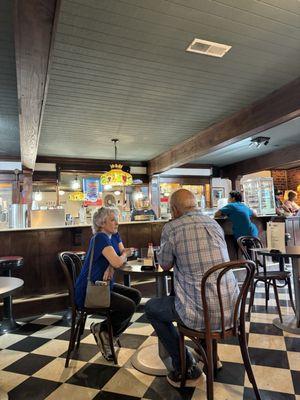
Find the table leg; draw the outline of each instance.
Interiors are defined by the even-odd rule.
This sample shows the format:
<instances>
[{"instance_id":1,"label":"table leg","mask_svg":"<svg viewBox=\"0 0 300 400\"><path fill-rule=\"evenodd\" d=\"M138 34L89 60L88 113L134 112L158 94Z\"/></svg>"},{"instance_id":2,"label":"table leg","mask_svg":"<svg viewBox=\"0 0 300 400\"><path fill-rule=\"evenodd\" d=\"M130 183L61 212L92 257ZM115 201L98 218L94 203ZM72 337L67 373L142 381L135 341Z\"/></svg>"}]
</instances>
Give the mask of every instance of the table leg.
<instances>
[{"instance_id":1,"label":"table leg","mask_svg":"<svg viewBox=\"0 0 300 400\"><path fill-rule=\"evenodd\" d=\"M279 318L273 319L273 324L277 327L283 330L291 333L300 334L300 257L292 257L292 264L293 276L294 286L295 300L296 316L291 315L287 316L283 316L283 322L281 323Z\"/></svg>"},{"instance_id":2,"label":"table leg","mask_svg":"<svg viewBox=\"0 0 300 400\"><path fill-rule=\"evenodd\" d=\"M10 332L15 330L19 328L19 325L15 320L12 313L12 297L10 296L3 299L3 319L0 324L0 332L1 334Z\"/></svg>"},{"instance_id":3,"label":"table leg","mask_svg":"<svg viewBox=\"0 0 300 400\"><path fill-rule=\"evenodd\" d=\"M172 370L172 362L171 358L160 341L158 341L158 344L153 344L142 348L136 352L131 361L133 366L138 370L144 373L149 375L160 376L167 376L168 370ZM167 276L160 275L156 277L156 293L157 297L161 297L168 294L168 280Z\"/></svg>"},{"instance_id":4,"label":"table leg","mask_svg":"<svg viewBox=\"0 0 300 400\"><path fill-rule=\"evenodd\" d=\"M16 322L13 316L12 307L12 296L8 296L8 297L3 298L3 319L0 324L0 334L11 332L19 328L20 325ZM8 270L2 275L4 276L11 277L11 272L12 271Z\"/></svg>"},{"instance_id":5,"label":"table leg","mask_svg":"<svg viewBox=\"0 0 300 400\"><path fill-rule=\"evenodd\" d=\"M123 280L124 286L129 287L131 287L131 279L130 274L124 274L123 276Z\"/></svg>"},{"instance_id":6,"label":"table leg","mask_svg":"<svg viewBox=\"0 0 300 400\"><path fill-rule=\"evenodd\" d=\"M166 276L157 276L156 279L156 293L157 297L160 297L168 295L168 277Z\"/></svg>"}]
</instances>

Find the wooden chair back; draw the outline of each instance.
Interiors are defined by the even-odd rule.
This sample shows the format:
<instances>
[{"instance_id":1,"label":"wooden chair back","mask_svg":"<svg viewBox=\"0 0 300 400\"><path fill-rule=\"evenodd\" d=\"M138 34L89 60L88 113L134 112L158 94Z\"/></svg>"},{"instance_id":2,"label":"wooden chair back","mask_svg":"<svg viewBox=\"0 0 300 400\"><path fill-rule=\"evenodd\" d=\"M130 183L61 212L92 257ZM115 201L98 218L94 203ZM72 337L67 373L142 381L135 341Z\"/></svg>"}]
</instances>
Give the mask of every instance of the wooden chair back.
<instances>
[{"instance_id":1,"label":"wooden chair back","mask_svg":"<svg viewBox=\"0 0 300 400\"><path fill-rule=\"evenodd\" d=\"M247 293L253 280L255 269L255 263L250 260L238 260L236 261L232 261L220 264L213 267L204 274L201 284L201 292L204 316L205 330L205 336L210 340L214 332L211 331L210 314L207 298L207 291L210 284L208 281L212 274L217 273L217 290L218 296L216 300L215 300L219 306L221 323L221 332L217 334L222 338L226 338L228 329L226 330L225 318L222 289L222 280L227 272L239 269L244 270L244 279L241 285L239 294L233 307L233 326L230 330L230 335L236 336L240 327L244 328L245 320L245 313Z\"/></svg>"},{"instance_id":2,"label":"wooden chair back","mask_svg":"<svg viewBox=\"0 0 300 400\"><path fill-rule=\"evenodd\" d=\"M62 252L58 254L59 261L65 276L68 288L71 307L75 309L75 284L78 276L79 276L82 266L82 262L79 256L72 252Z\"/></svg>"},{"instance_id":3,"label":"wooden chair back","mask_svg":"<svg viewBox=\"0 0 300 400\"><path fill-rule=\"evenodd\" d=\"M238 238L237 242L240 249L245 259L255 261L254 253L249 250L252 248L263 248L263 245L260 239L256 237L252 236L243 236L239 238Z\"/></svg>"}]
</instances>

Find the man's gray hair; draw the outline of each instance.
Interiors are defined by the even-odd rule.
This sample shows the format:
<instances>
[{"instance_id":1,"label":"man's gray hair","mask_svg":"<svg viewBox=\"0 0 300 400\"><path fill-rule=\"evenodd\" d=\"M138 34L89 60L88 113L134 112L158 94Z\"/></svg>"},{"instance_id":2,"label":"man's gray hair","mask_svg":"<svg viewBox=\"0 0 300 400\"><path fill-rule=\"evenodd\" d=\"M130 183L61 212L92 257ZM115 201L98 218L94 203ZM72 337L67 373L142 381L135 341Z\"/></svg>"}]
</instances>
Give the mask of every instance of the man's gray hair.
<instances>
[{"instance_id":1,"label":"man's gray hair","mask_svg":"<svg viewBox=\"0 0 300 400\"><path fill-rule=\"evenodd\" d=\"M93 215L92 220L92 228L93 234L99 232L106 221L106 219L111 215L109 214L113 213L117 219L119 215L119 211L117 208L109 207L101 207L96 210Z\"/></svg>"},{"instance_id":2,"label":"man's gray hair","mask_svg":"<svg viewBox=\"0 0 300 400\"><path fill-rule=\"evenodd\" d=\"M175 206L177 210L181 212L182 214L189 211L194 210L197 208L197 201L195 195L190 191L186 189L180 189L172 193L170 200L170 207Z\"/></svg>"}]
</instances>

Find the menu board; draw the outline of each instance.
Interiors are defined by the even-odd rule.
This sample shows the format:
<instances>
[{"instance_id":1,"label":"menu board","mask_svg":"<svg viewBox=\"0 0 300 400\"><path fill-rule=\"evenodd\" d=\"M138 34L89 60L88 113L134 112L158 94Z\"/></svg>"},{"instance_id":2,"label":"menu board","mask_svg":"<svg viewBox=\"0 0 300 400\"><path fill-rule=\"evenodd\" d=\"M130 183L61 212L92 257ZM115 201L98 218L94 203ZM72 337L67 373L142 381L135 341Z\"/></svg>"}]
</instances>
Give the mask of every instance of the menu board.
<instances>
[{"instance_id":1,"label":"menu board","mask_svg":"<svg viewBox=\"0 0 300 400\"><path fill-rule=\"evenodd\" d=\"M267 225L267 245L269 249L274 249L282 251L280 252L285 252L285 223L283 222L268 222Z\"/></svg>"}]
</instances>

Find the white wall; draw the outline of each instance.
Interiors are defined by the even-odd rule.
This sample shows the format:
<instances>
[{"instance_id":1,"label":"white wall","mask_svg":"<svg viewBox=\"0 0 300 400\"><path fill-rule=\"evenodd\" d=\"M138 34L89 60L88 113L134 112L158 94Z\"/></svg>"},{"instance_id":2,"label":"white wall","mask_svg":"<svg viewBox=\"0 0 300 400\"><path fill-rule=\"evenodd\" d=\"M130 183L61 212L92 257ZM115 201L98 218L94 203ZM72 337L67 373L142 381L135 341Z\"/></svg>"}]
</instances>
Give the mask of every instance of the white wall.
<instances>
[{"instance_id":1,"label":"white wall","mask_svg":"<svg viewBox=\"0 0 300 400\"><path fill-rule=\"evenodd\" d=\"M61 196L59 196L60 204L65 209L65 213L69 213L71 214L73 218L78 217L78 215L79 209L82 203L83 202L71 201L69 200L69 196L70 192L65 192L65 194ZM37 202L39 207L42 206L56 206L56 196L57 198L56 192L42 192L42 200L38 202Z\"/></svg>"},{"instance_id":2,"label":"white wall","mask_svg":"<svg viewBox=\"0 0 300 400\"><path fill-rule=\"evenodd\" d=\"M216 178L212 178L212 189L215 188L219 188L223 187L225 191L225 197L228 197L229 195L229 193L232 189L232 184L230 179Z\"/></svg>"},{"instance_id":3,"label":"white wall","mask_svg":"<svg viewBox=\"0 0 300 400\"><path fill-rule=\"evenodd\" d=\"M267 170L263 170L265 171L260 171L258 172L245 175L241 178L241 181L248 179L250 179L260 177L271 177L271 171Z\"/></svg>"}]
</instances>

